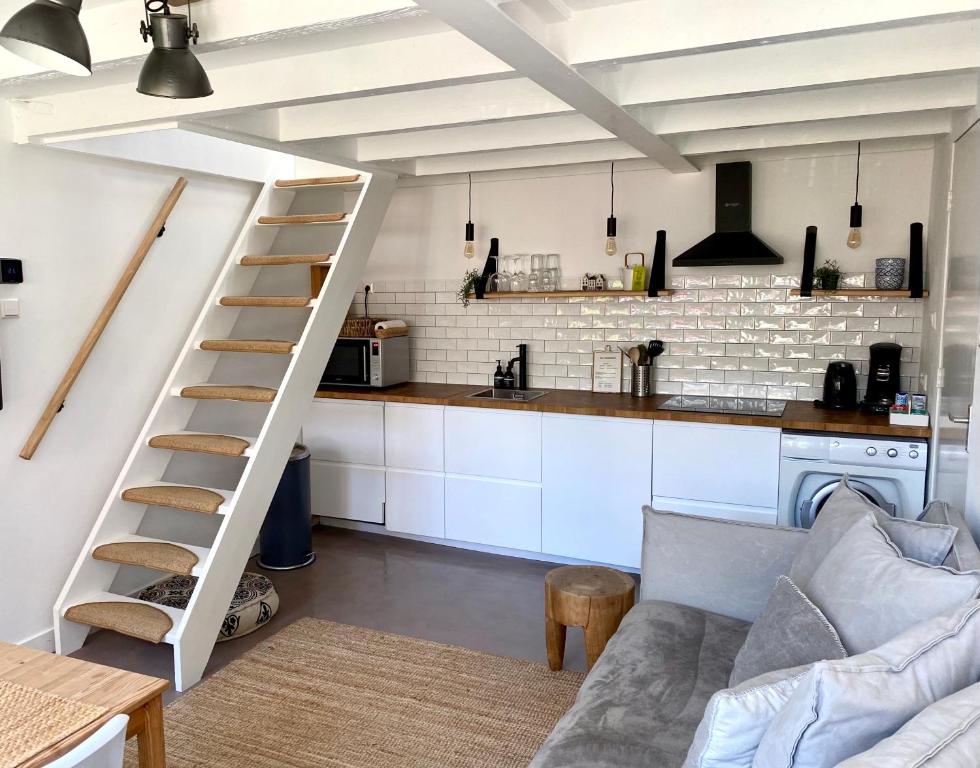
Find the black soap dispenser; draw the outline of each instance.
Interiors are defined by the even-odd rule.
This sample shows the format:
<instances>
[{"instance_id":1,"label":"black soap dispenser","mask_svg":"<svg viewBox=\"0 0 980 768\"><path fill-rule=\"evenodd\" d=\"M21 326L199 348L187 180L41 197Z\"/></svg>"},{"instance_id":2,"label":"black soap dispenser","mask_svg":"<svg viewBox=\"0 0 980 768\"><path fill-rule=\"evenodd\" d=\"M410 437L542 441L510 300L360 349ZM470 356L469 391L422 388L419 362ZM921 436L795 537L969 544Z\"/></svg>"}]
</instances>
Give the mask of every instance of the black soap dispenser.
<instances>
[{"instance_id":1,"label":"black soap dispenser","mask_svg":"<svg viewBox=\"0 0 980 768\"><path fill-rule=\"evenodd\" d=\"M505 374L500 360L497 360L497 366L493 378L493 387L496 389L501 389L506 387Z\"/></svg>"},{"instance_id":2,"label":"black soap dispenser","mask_svg":"<svg viewBox=\"0 0 980 768\"><path fill-rule=\"evenodd\" d=\"M502 377L502 388L509 389L514 389L515 385L515 376L513 370L513 361L509 361L507 368Z\"/></svg>"}]
</instances>

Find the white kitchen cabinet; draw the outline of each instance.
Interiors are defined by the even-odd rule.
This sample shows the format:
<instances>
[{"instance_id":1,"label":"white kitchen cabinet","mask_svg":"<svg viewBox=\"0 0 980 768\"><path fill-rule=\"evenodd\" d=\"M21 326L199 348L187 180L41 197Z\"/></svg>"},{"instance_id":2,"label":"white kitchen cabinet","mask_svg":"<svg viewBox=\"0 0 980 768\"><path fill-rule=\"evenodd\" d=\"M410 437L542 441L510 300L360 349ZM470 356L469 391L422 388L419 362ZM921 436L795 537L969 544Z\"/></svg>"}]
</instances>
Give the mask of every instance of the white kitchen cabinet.
<instances>
[{"instance_id":1,"label":"white kitchen cabinet","mask_svg":"<svg viewBox=\"0 0 980 768\"><path fill-rule=\"evenodd\" d=\"M443 454L444 450L443 419L444 407L421 404L388 403L385 407L385 466L402 469L442 472L444 468Z\"/></svg>"},{"instance_id":2,"label":"white kitchen cabinet","mask_svg":"<svg viewBox=\"0 0 980 768\"><path fill-rule=\"evenodd\" d=\"M445 469L447 473L532 482L541 482L541 413L489 408L468 408L450 407L445 409Z\"/></svg>"},{"instance_id":3,"label":"white kitchen cabinet","mask_svg":"<svg viewBox=\"0 0 980 768\"><path fill-rule=\"evenodd\" d=\"M692 501L666 497L654 496L650 503L656 510L706 517L710 517L728 520L761 524L777 525L777 509L771 508L744 506L716 502Z\"/></svg>"},{"instance_id":4,"label":"white kitchen cabinet","mask_svg":"<svg viewBox=\"0 0 980 768\"><path fill-rule=\"evenodd\" d=\"M310 469L311 477L311 494L312 514L325 517L345 519L379 524L384 522L385 486L385 470L381 467L354 466L312 460Z\"/></svg>"},{"instance_id":5,"label":"white kitchen cabinet","mask_svg":"<svg viewBox=\"0 0 980 768\"><path fill-rule=\"evenodd\" d=\"M385 465L384 402L323 399L316 399L303 426L303 437L313 459L327 461L378 466Z\"/></svg>"},{"instance_id":6,"label":"white kitchen cabinet","mask_svg":"<svg viewBox=\"0 0 980 768\"><path fill-rule=\"evenodd\" d=\"M653 469L652 496L694 502L706 502L726 505L733 514L739 506L774 511L778 505L778 491L780 432L778 428L658 421L653 433Z\"/></svg>"},{"instance_id":7,"label":"white kitchen cabinet","mask_svg":"<svg viewBox=\"0 0 980 768\"><path fill-rule=\"evenodd\" d=\"M431 537L444 538L446 534L444 503L444 490L445 480L443 474L387 469L386 474L386 488L385 527L390 531Z\"/></svg>"},{"instance_id":8,"label":"white kitchen cabinet","mask_svg":"<svg viewBox=\"0 0 980 768\"><path fill-rule=\"evenodd\" d=\"M480 479L469 477L447 476L445 482L445 535L448 539L529 551L541 551L541 488L537 485Z\"/></svg>"},{"instance_id":9,"label":"white kitchen cabinet","mask_svg":"<svg viewBox=\"0 0 980 768\"><path fill-rule=\"evenodd\" d=\"M639 567L643 524L641 507L650 501L651 459L653 422L649 420L545 414L542 423L543 478L542 499L542 549L545 553L632 567Z\"/></svg>"}]
</instances>

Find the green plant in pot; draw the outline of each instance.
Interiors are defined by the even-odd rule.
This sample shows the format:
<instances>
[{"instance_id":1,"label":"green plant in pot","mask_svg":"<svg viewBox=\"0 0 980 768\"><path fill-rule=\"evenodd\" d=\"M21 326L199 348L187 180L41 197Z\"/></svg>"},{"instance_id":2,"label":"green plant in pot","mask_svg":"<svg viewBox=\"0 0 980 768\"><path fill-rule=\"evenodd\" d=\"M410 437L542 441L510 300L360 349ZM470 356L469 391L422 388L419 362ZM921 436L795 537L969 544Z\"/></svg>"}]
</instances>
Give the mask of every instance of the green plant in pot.
<instances>
[{"instance_id":1,"label":"green plant in pot","mask_svg":"<svg viewBox=\"0 0 980 768\"><path fill-rule=\"evenodd\" d=\"M825 263L814 271L814 287L821 290L834 291L839 288L843 277L843 273L840 269L836 261L828 259Z\"/></svg>"},{"instance_id":2,"label":"green plant in pot","mask_svg":"<svg viewBox=\"0 0 980 768\"><path fill-rule=\"evenodd\" d=\"M477 298L482 298L482 275L477 269L473 269L466 272L463 277L461 284L457 292L457 300L462 304L464 308L468 307L470 303L471 294Z\"/></svg>"}]
</instances>

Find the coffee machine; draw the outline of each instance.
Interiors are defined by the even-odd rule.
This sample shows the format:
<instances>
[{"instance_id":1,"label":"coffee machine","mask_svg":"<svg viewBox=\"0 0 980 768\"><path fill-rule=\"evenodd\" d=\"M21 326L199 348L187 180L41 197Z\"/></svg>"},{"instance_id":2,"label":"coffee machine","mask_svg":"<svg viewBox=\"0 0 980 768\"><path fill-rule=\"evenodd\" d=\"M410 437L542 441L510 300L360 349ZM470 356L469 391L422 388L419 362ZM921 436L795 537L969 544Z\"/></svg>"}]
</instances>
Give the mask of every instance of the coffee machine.
<instances>
[{"instance_id":1,"label":"coffee machine","mask_svg":"<svg viewBox=\"0 0 980 768\"><path fill-rule=\"evenodd\" d=\"M882 342L870 345L870 357L868 365L868 386L865 398L861 405L862 409L874 413L887 413L894 402L900 387L900 361L902 348L898 343Z\"/></svg>"}]
</instances>

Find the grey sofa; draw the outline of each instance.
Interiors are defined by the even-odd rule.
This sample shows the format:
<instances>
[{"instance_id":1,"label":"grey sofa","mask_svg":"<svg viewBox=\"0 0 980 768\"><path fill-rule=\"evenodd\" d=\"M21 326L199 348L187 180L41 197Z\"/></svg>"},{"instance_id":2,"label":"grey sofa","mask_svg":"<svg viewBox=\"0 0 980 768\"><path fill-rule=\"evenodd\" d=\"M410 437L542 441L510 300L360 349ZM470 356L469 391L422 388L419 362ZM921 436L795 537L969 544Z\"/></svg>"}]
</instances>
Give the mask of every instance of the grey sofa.
<instances>
[{"instance_id":1,"label":"grey sofa","mask_svg":"<svg viewBox=\"0 0 980 768\"><path fill-rule=\"evenodd\" d=\"M668 768L681 767L711 694L727 686L734 661L752 622L764 608L777 577L787 573L808 532L800 529L729 522L669 513L645 513L639 602L629 613L584 682L575 704L561 719L531 763L531 768Z\"/></svg>"}]
</instances>

